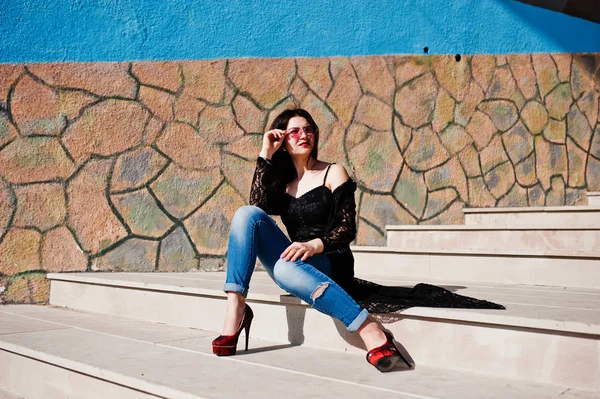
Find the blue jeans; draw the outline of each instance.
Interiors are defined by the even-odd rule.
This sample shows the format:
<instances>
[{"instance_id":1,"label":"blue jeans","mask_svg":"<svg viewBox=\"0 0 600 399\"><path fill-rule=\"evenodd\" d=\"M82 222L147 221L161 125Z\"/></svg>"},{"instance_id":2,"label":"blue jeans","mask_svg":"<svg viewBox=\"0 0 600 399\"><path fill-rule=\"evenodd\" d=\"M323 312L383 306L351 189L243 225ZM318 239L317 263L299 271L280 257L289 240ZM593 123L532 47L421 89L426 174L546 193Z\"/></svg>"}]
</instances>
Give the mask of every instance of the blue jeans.
<instances>
[{"instance_id":1,"label":"blue jeans","mask_svg":"<svg viewBox=\"0 0 600 399\"><path fill-rule=\"evenodd\" d=\"M331 279L331 265L327 256L323 254L314 255L303 262L299 259L294 262L281 259L280 256L291 243L269 215L256 206L243 206L237 210L232 221L228 246L226 282L224 288L225 292L236 292L246 297L257 256L275 283L287 292L299 298L321 312L338 319L352 332L356 331L367 318L368 312L360 307L356 301Z\"/></svg>"}]
</instances>

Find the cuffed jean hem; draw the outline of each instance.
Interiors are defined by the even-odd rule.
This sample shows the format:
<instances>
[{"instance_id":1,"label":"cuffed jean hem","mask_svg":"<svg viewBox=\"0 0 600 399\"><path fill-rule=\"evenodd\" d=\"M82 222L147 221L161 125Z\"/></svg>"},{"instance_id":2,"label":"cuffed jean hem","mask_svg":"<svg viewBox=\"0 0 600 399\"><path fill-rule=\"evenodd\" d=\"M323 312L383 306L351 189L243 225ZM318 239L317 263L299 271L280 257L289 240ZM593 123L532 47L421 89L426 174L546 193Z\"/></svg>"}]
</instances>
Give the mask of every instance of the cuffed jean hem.
<instances>
[{"instance_id":1,"label":"cuffed jean hem","mask_svg":"<svg viewBox=\"0 0 600 399\"><path fill-rule=\"evenodd\" d=\"M367 310L363 309L350 325L346 327L349 332L355 332L360 328L367 318L369 314Z\"/></svg>"},{"instance_id":2,"label":"cuffed jean hem","mask_svg":"<svg viewBox=\"0 0 600 399\"><path fill-rule=\"evenodd\" d=\"M248 291L248 289L243 287L240 285L233 283L225 283L223 290L223 291L228 292L235 292L241 294L244 298L247 297Z\"/></svg>"}]
</instances>

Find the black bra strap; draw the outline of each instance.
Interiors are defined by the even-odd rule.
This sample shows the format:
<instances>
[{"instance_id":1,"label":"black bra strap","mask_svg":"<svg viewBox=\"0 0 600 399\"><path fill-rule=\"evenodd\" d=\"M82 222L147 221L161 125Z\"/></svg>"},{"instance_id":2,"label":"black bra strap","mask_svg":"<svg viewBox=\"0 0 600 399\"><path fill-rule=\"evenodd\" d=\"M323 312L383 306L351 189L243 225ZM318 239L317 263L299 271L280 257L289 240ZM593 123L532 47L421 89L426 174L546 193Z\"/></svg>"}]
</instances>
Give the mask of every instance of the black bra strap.
<instances>
[{"instance_id":1,"label":"black bra strap","mask_svg":"<svg viewBox=\"0 0 600 399\"><path fill-rule=\"evenodd\" d=\"M325 185L328 173L329 173L329 170L334 163L332 163L327 167L326 171L323 181L323 185Z\"/></svg>"}]
</instances>

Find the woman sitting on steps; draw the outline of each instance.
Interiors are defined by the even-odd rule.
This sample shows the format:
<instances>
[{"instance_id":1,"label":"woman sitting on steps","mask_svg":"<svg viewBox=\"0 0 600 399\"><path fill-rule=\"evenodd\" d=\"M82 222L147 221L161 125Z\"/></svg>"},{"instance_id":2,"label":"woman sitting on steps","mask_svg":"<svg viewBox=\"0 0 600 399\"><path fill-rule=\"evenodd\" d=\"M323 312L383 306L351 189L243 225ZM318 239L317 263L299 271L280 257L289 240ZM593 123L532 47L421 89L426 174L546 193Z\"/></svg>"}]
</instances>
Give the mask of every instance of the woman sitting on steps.
<instances>
[{"instance_id":1,"label":"woman sitting on steps","mask_svg":"<svg viewBox=\"0 0 600 399\"><path fill-rule=\"evenodd\" d=\"M391 334L383 330L368 313L387 313L414 306L485 308L504 309L500 305L454 294L443 288L420 283L413 288L384 286L354 278L354 260L349 246L356 236L356 209L354 197L356 186L342 165L330 164L317 159L319 130L310 113L301 109L285 110L273 122L269 131L264 134L262 149L258 158L250 195L250 205L239 208L232 221L228 247L226 282L223 290L227 293L227 309L222 334L212 342L213 352L220 356L235 355L240 331L246 330L246 351L248 347L248 335L253 316L252 311L245 301L257 256L270 276L282 289L306 302L316 309L341 321L350 332L357 332L367 348L367 361L383 372L391 370L399 359L411 366L398 350ZM269 215L280 215L292 241L288 239Z\"/></svg>"}]
</instances>

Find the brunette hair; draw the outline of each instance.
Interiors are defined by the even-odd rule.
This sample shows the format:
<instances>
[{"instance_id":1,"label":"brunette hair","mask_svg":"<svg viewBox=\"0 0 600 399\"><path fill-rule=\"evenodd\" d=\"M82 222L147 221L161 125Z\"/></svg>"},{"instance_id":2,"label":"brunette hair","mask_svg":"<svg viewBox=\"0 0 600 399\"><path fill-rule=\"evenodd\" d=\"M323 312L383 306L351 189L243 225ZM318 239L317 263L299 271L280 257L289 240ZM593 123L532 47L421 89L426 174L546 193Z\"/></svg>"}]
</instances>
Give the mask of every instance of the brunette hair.
<instances>
[{"instance_id":1,"label":"brunette hair","mask_svg":"<svg viewBox=\"0 0 600 399\"><path fill-rule=\"evenodd\" d=\"M290 119L294 117L301 117L307 120L314 132L314 145L310 154L316 161L318 154L319 129L316 123L310 114L304 109L296 108L298 109L288 109L279 114L273 121L270 126L270 130L277 129L286 130ZM284 186L298 176L289 154L285 150L283 143L280 148L275 153L272 158L272 162L275 167L274 169L275 173L274 180L275 185L279 187Z\"/></svg>"}]
</instances>

